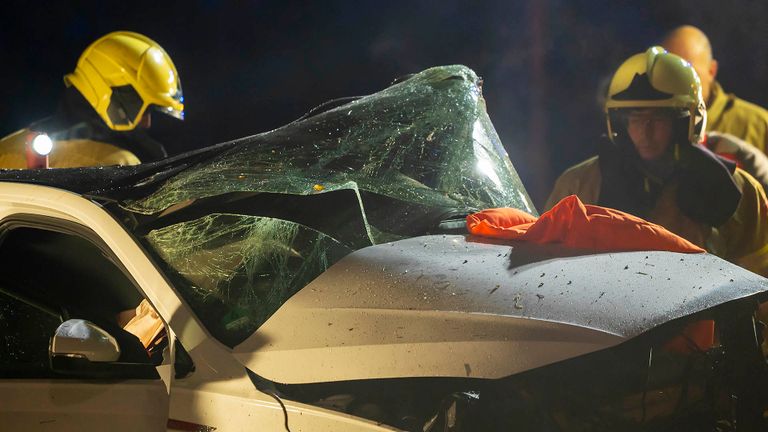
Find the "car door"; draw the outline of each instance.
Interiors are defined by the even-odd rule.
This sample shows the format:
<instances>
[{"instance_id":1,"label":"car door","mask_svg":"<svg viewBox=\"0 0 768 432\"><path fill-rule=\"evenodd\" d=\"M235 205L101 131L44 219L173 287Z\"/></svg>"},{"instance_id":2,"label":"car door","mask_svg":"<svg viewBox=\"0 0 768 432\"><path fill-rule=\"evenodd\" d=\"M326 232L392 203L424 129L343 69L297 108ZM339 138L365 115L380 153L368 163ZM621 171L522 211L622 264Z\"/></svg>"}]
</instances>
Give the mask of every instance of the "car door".
<instances>
[{"instance_id":1,"label":"car door","mask_svg":"<svg viewBox=\"0 0 768 432\"><path fill-rule=\"evenodd\" d=\"M149 358L139 338L122 328L121 318L142 303L143 296L121 266L85 228L69 222L37 217L19 222L18 218L0 222L0 359L0 429L4 430L111 431L166 431L169 400L167 387L154 368L169 361ZM87 320L111 335L120 346L120 358L111 362L90 362L82 358L63 359L79 366L72 367L53 362L49 354L51 339L62 322L73 318Z\"/></svg>"}]
</instances>

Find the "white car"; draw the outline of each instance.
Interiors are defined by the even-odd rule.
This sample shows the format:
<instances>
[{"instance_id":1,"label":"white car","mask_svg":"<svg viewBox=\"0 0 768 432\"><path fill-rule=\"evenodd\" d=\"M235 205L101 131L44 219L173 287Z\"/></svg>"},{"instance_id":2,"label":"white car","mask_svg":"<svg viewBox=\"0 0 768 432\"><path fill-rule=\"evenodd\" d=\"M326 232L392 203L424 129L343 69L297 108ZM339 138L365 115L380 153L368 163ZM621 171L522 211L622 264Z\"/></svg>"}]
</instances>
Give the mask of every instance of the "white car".
<instances>
[{"instance_id":1,"label":"white car","mask_svg":"<svg viewBox=\"0 0 768 432\"><path fill-rule=\"evenodd\" d=\"M754 312L768 289L768 280L711 255L643 252L578 255L561 248L480 239L466 235L463 217L480 208L510 206L536 213L485 112L477 75L463 66L432 68L375 94L309 115L277 130L154 163L132 167L1 171L0 183L0 429L12 431L384 431L763 430L768 384ZM686 339L687 327L712 324L709 345Z\"/></svg>"}]
</instances>

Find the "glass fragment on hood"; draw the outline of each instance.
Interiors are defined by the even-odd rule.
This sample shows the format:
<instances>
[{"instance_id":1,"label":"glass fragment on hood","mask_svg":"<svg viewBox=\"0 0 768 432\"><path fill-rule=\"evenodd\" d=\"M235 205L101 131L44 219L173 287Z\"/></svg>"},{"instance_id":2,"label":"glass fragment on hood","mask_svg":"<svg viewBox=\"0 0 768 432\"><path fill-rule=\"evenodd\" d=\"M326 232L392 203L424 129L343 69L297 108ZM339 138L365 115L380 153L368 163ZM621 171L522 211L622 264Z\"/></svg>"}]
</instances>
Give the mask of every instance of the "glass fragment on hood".
<instances>
[{"instance_id":1,"label":"glass fragment on hood","mask_svg":"<svg viewBox=\"0 0 768 432\"><path fill-rule=\"evenodd\" d=\"M145 238L159 255L167 269L166 273L181 279L176 285L181 294L215 337L228 346L234 346L250 335L291 296L351 250L326 235L293 222L265 217L223 214L210 214L195 220L179 223L151 231Z\"/></svg>"},{"instance_id":2,"label":"glass fragment on hood","mask_svg":"<svg viewBox=\"0 0 768 432\"><path fill-rule=\"evenodd\" d=\"M500 206L514 207L535 214L535 210L488 117L476 73L463 66L445 66L428 69L382 91L315 115L303 118L275 130L243 139L239 145L172 178L149 196L124 203L124 209L145 214L157 213L177 203L234 192L263 192L308 195L350 188L426 205L474 210Z\"/></svg>"}]
</instances>

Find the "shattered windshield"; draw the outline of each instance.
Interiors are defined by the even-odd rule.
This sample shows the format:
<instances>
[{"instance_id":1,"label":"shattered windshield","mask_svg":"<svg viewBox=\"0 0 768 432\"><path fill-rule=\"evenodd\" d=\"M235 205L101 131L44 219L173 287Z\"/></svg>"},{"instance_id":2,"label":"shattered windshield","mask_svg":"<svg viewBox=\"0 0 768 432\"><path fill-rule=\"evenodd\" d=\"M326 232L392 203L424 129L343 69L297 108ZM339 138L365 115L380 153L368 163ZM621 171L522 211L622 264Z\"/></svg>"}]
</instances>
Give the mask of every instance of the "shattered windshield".
<instances>
[{"instance_id":1,"label":"shattered windshield","mask_svg":"<svg viewBox=\"0 0 768 432\"><path fill-rule=\"evenodd\" d=\"M282 303L347 253L368 245L441 231L446 221L463 228L463 218L470 212L489 207L513 207L537 214L486 113L478 76L464 66L430 68L382 91L317 114L312 113L284 127L240 140L219 154L168 179L147 196L121 203L122 209L151 221L135 229L158 257L192 308L215 337L231 347L238 344L265 322Z\"/></svg>"},{"instance_id":2,"label":"shattered windshield","mask_svg":"<svg viewBox=\"0 0 768 432\"><path fill-rule=\"evenodd\" d=\"M183 278L181 286L186 298L212 333L224 343L232 346L246 338L293 294L336 261L352 251L326 235L291 222L262 217L222 214L211 214L192 221L175 224L150 232L146 238L165 262L172 264L175 276Z\"/></svg>"},{"instance_id":3,"label":"shattered windshield","mask_svg":"<svg viewBox=\"0 0 768 432\"><path fill-rule=\"evenodd\" d=\"M147 197L126 203L128 210L148 214L158 212L180 202L234 192L267 192L306 195L347 188L369 191L406 201L471 209L506 206L522 209L533 214L535 210L486 113L478 78L472 70L462 66L448 66L429 69L377 93L292 123L275 130L243 139L241 143L220 155L178 175Z\"/></svg>"}]
</instances>

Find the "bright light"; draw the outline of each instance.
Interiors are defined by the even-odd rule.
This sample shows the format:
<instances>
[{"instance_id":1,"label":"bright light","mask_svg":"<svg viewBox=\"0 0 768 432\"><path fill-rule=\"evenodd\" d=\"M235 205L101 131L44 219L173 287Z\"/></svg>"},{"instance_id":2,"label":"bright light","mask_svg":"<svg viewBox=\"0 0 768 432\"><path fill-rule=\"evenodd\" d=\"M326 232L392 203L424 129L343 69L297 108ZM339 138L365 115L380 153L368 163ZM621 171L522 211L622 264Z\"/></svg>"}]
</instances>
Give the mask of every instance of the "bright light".
<instances>
[{"instance_id":1,"label":"bright light","mask_svg":"<svg viewBox=\"0 0 768 432\"><path fill-rule=\"evenodd\" d=\"M528 213L533 214L535 210L529 205L529 200L526 196L522 191L518 190L518 194L522 203L524 204L525 208Z\"/></svg>"},{"instance_id":2,"label":"bright light","mask_svg":"<svg viewBox=\"0 0 768 432\"><path fill-rule=\"evenodd\" d=\"M501 184L500 180L498 176L494 171L493 167L490 161L486 159L480 159L477 163L477 170L482 174L488 177L494 184L497 188L501 188Z\"/></svg>"},{"instance_id":3,"label":"bright light","mask_svg":"<svg viewBox=\"0 0 768 432\"><path fill-rule=\"evenodd\" d=\"M494 169L493 163L491 161L491 157L485 147L490 147L490 140L482 125L478 119L473 126L473 132L472 134L474 151L477 162L476 168L480 174L484 175L493 182L497 188L501 188L501 181Z\"/></svg>"},{"instance_id":4,"label":"bright light","mask_svg":"<svg viewBox=\"0 0 768 432\"><path fill-rule=\"evenodd\" d=\"M50 137L46 134L39 134L33 139L32 144L32 149L38 154L42 156L48 155L51 151L53 147L53 143Z\"/></svg>"}]
</instances>

